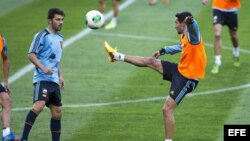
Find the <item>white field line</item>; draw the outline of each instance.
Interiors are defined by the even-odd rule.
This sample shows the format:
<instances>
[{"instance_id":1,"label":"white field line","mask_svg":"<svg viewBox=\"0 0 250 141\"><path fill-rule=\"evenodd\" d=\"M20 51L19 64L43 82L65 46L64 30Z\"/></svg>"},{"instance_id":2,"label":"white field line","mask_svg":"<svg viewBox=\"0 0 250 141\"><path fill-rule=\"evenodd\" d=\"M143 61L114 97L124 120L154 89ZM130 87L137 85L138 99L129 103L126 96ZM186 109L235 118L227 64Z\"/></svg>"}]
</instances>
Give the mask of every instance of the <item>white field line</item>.
<instances>
[{"instance_id":1,"label":"white field line","mask_svg":"<svg viewBox=\"0 0 250 141\"><path fill-rule=\"evenodd\" d=\"M174 43L178 43L179 41L180 40L175 40L167 38L155 37L146 36L140 35L122 34L114 33L95 32L93 32L90 34L101 36L106 36L106 37L108 36L118 38L136 39L144 40L159 41L166 41ZM250 54L250 50L245 50L247 49L240 48L240 52L247 54ZM223 49L230 50L232 50L232 47L224 46L223 45ZM213 47L213 44L207 43L205 43L205 46L209 47Z\"/></svg>"},{"instance_id":2,"label":"white field line","mask_svg":"<svg viewBox=\"0 0 250 141\"><path fill-rule=\"evenodd\" d=\"M63 105L63 108L87 108L100 107L114 105L127 104L132 103L149 102L162 100L166 99L166 96L162 97L153 97L140 99L130 100L118 101L114 102L98 103L93 103L81 104ZM195 93L191 93L187 95L187 97L196 96L201 96L213 94L222 94L229 91L233 91L243 89L250 88L250 84L247 84L243 85L232 87L222 89L207 91ZM21 107L19 108L12 108L12 111L24 111L29 110L32 108L30 107Z\"/></svg>"},{"instance_id":3,"label":"white field line","mask_svg":"<svg viewBox=\"0 0 250 141\"><path fill-rule=\"evenodd\" d=\"M30 63L30 64L25 65L24 67L11 76L10 76L8 80L10 84L14 82L24 75L30 71L34 69L34 65ZM81 38L85 37L85 36L91 32L92 32L92 30L87 28L77 34L73 36L64 42L64 48L68 47ZM132 4L135 0L127 0L119 6L119 10L121 11L123 10ZM112 16L113 12L111 11L108 12L108 13L104 15L105 19L110 19Z\"/></svg>"},{"instance_id":4,"label":"white field line","mask_svg":"<svg viewBox=\"0 0 250 141\"><path fill-rule=\"evenodd\" d=\"M78 104L70 105L64 105L63 108L71 108L92 107L96 107L113 105L118 104L136 103L141 102L155 101L164 99L167 97L153 97L149 98L132 100L119 101L115 102L101 103ZM173 40L166 38L162 38L143 36L137 35L119 34L107 33L93 32L92 34L104 36L109 36L122 38L126 38L146 40L165 41L173 42L175 43L179 41L177 40ZM202 92L198 93L192 93L187 96L205 95L210 94L220 93L242 89L250 87L250 84L247 84L243 85L227 88ZM16 73L10 77L9 78L9 83L12 83L19 79L34 68L33 64L28 64L25 66ZM69 46L81 38L82 38L88 34L93 31L90 29L84 29L84 30L73 36L64 42L64 46L65 48ZM126 8L134 2L134 0L128 0L123 3L123 4L119 6L120 11L121 11ZM31 107L22 107L18 108L12 108L12 111L21 111L30 110ZM112 17L112 11L111 11L106 14L105 15L105 19L108 19ZM243 53L250 54L250 51L248 50L241 49L240 51ZM207 46L212 47L212 44L206 44ZM227 47L223 47L226 49L231 50L231 48Z\"/></svg>"},{"instance_id":5,"label":"white field line","mask_svg":"<svg viewBox=\"0 0 250 141\"><path fill-rule=\"evenodd\" d=\"M119 38L123 38L136 39L144 40L161 41L167 41L171 42L176 43L179 41L167 38L152 37L139 35L120 34L109 33L93 32L91 34L102 36L107 36ZM33 64L29 63L31 64L29 64L25 66L16 73L10 77L9 78L9 82L10 84L14 82L21 77L34 68ZM93 30L89 29L86 29L81 32L70 38L64 42L64 48L68 47L69 46L81 38L82 38L88 34ZM241 47L240 52L247 54L250 54L250 51L245 49L242 49ZM112 12L109 12L106 16L106 18L110 17L112 16ZM222 47L227 50L232 50L232 48L226 46ZM213 45L208 43L204 44L209 47L213 47ZM131 0L132 2L135 0ZM123 6L122 4L121 6Z\"/></svg>"}]
</instances>

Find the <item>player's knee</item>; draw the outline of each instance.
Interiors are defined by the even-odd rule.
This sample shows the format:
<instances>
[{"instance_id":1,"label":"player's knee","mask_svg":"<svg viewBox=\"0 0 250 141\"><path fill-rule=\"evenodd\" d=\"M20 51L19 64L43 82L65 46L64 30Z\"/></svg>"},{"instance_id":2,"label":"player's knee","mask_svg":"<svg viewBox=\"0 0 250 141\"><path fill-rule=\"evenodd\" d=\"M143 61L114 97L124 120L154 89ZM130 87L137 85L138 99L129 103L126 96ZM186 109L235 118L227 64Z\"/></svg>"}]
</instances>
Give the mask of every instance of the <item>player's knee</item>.
<instances>
[{"instance_id":1,"label":"player's knee","mask_svg":"<svg viewBox=\"0 0 250 141\"><path fill-rule=\"evenodd\" d=\"M149 57L148 60L150 66L158 66L159 64L159 60L153 57Z\"/></svg>"},{"instance_id":2,"label":"player's knee","mask_svg":"<svg viewBox=\"0 0 250 141\"><path fill-rule=\"evenodd\" d=\"M216 39L220 39L221 38L221 34L217 32L215 32L214 37Z\"/></svg>"},{"instance_id":3,"label":"player's knee","mask_svg":"<svg viewBox=\"0 0 250 141\"><path fill-rule=\"evenodd\" d=\"M33 106L33 111L38 114L42 111L45 106L45 102L43 101L39 101L35 102L35 104Z\"/></svg>"},{"instance_id":4,"label":"player's knee","mask_svg":"<svg viewBox=\"0 0 250 141\"><path fill-rule=\"evenodd\" d=\"M57 110L53 112L52 117L54 119L60 120L62 116L62 111L61 110Z\"/></svg>"},{"instance_id":5,"label":"player's knee","mask_svg":"<svg viewBox=\"0 0 250 141\"><path fill-rule=\"evenodd\" d=\"M231 34L231 39L233 40L237 40L237 34Z\"/></svg>"},{"instance_id":6,"label":"player's knee","mask_svg":"<svg viewBox=\"0 0 250 141\"><path fill-rule=\"evenodd\" d=\"M51 109L52 111L51 110L52 116L52 118L55 119L61 119L62 115L62 111L61 108L55 108Z\"/></svg>"},{"instance_id":7,"label":"player's knee","mask_svg":"<svg viewBox=\"0 0 250 141\"><path fill-rule=\"evenodd\" d=\"M12 112L11 111L11 104L7 104L9 105L4 105L2 106L2 110L8 113Z\"/></svg>"},{"instance_id":8,"label":"player's knee","mask_svg":"<svg viewBox=\"0 0 250 141\"><path fill-rule=\"evenodd\" d=\"M168 108L169 107L164 107L162 110L163 114L165 118L171 118L173 113L170 111L173 111Z\"/></svg>"}]
</instances>

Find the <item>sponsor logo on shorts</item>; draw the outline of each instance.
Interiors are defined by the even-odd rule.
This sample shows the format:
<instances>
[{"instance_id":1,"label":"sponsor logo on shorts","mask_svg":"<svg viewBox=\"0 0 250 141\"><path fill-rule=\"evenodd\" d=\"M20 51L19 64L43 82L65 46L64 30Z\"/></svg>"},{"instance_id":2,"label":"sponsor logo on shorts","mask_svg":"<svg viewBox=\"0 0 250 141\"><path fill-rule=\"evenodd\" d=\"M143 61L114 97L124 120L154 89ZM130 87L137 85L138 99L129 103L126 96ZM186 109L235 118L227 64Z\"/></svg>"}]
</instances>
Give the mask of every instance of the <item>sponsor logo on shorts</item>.
<instances>
[{"instance_id":1,"label":"sponsor logo on shorts","mask_svg":"<svg viewBox=\"0 0 250 141\"><path fill-rule=\"evenodd\" d=\"M42 91L42 95L43 97L47 97L47 89L43 89Z\"/></svg>"},{"instance_id":2,"label":"sponsor logo on shorts","mask_svg":"<svg viewBox=\"0 0 250 141\"><path fill-rule=\"evenodd\" d=\"M170 91L170 94L173 95L174 93L174 91Z\"/></svg>"}]
</instances>

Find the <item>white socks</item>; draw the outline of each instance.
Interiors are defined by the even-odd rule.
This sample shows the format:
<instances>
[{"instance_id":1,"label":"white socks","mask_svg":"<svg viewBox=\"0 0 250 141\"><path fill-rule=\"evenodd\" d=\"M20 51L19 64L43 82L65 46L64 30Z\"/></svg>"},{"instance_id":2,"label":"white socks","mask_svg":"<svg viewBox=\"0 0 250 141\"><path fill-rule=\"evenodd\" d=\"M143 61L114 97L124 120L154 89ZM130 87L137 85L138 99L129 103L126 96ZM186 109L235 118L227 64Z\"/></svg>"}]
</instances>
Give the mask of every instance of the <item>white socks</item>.
<instances>
[{"instance_id":1,"label":"white socks","mask_svg":"<svg viewBox=\"0 0 250 141\"><path fill-rule=\"evenodd\" d=\"M114 54L114 59L118 61L124 61L124 54L117 52Z\"/></svg>"},{"instance_id":2,"label":"white socks","mask_svg":"<svg viewBox=\"0 0 250 141\"><path fill-rule=\"evenodd\" d=\"M240 54L239 49L239 47L235 48L233 48L233 54L235 57L239 57L239 52Z\"/></svg>"},{"instance_id":3,"label":"white socks","mask_svg":"<svg viewBox=\"0 0 250 141\"><path fill-rule=\"evenodd\" d=\"M112 24L116 25L117 23L117 18L116 17L112 17L111 22Z\"/></svg>"},{"instance_id":4,"label":"white socks","mask_svg":"<svg viewBox=\"0 0 250 141\"><path fill-rule=\"evenodd\" d=\"M221 65L221 55L217 55L216 57L215 55L215 64L220 65Z\"/></svg>"},{"instance_id":5,"label":"white socks","mask_svg":"<svg viewBox=\"0 0 250 141\"><path fill-rule=\"evenodd\" d=\"M239 51L239 47L235 48L233 48L233 56L235 57L239 57L240 53ZM215 64L220 65L221 65L221 55L217 55L216 57L215 55Z\"/></svg>"},{"instance_id":6,"label":"white socks","mask_svg":"<svg viewBox=\"0 0 250 141\"><path fill-rule=\"evenodd\" d=\"M5 128L7 129L3 129L2 133L3 137L4 137L10 134L10 128Z\"/></svg>"},{"instance_id":7,"label":"white socks","mask_svg":"<svg viewBox=\"0 0 250 141\"><path fill-rule=\"evenodd\" d=\"M172 139L165 139L165 141L172 141Z\"/></svg>"}]
</instances>

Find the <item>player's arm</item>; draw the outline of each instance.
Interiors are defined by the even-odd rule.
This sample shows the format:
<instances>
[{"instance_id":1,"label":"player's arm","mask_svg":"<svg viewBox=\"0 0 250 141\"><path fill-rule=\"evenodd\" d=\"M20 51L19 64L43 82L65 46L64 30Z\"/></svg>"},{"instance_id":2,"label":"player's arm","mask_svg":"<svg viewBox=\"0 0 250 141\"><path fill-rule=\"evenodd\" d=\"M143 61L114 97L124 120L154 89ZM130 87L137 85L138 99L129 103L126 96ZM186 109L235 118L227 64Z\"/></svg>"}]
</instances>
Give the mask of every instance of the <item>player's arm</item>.
<instances>
[{"instance_id":1,"label":"player's arm","mask_svg":"<svg viewBox=\"0 0 250 141\"><path fill-rule=\"evenodd\" d=\"M34 37L28 52L28 58L30 61L30 62L34 64L36 68L40 69L41 71L48 75L51 75L53 72L53 70L49 68L47 68L41 63L37 57L37 55L42 47L43 47L44 41L44 36L41 35L41 31L40 33L37 33Z\"/></svg>"},{"instance_id":2,"label":"player's arm","mask_svg":"<svg viewBox=\"0 0 250 141\"><path fill-rule=\"evenodd\" d=\"M3 62L2 66L3 72L3 84L7 91L7 92L11 92L10 91L8 80L8 75L10 66L9 61L10 63L8 55L7 44L5 39L2 40L4 40L3 43L4 41L4 46L3 50L1 54Z\"/></svg>"},{"instance_id":3,"label":"player's arm","mask_svg":"<svg viewBox=\"0 0 250 141\"><path fill-rule=\"evenodd\" d=\"M60 65L59 66L58 71L58 75L60 86L63 90L65 86L65 82L64 79Z\"/></svg>"},{"instance_id":4,"label":"player's arm","mask_svg":"<svg viewBox=\"0 0 250 141\"><path fill-rule=\"evenodd\" d=\"M182 48L180 43L176 44L178 45L166 46L162 48L158 51L155 52L153 56L157 58L162 55L167 54L171 54L171 55L176 53L181 52Z\"/></svg>"},{"instance_id":5,"label":"player's arm","mask_svg":"<svg viewBox=\"0 0 250 141\"><path fill-rule=\"evenodd\" d=\"M7 54L4 54L4 50L2 53L3 67L2 65L3 71L3 80L4 82L8 82L8 78L9 68L9 58Z\"/></svg>"},{"instance_id":6,"label":"player's arm","mask_svg":"<svg viewBox=\"0 0 250 141\"><path fill-rule=\"evenodd\" d=\"M198 25L196 20L193 20L195 19L191 16L187 17L186 18L184 21L186 23L188 32L187 31L189 42L192 44L199 44L201 39L200 38L200 33Z\"/></svg>"},{"instance_id":7,"label":"player's arm","mask_svg":"<svg viewBox=\"0 0 250 141\"><path fill-rule=\"evenodd\" d=\"M58 66L58 75L60 86L63 90L65 86L64 76L63 78L62 70L60 64ZM63 41L61 41L61 47L63 50Z\"/></svg>"},{"instance_id":8,"label":"player's arm","mask_svg":"<svg viewBox=\"0 0 250 141\"><path fill-rule=\"evenodd\" d=\"M35 52L31 52L29 53L28 54L28 58L35 66L36 67L43 71L45 74L51 75L53 73L52 69L47 68L43 65L41 64L37 57Z\"/></svg>"}]
</instances>

